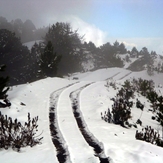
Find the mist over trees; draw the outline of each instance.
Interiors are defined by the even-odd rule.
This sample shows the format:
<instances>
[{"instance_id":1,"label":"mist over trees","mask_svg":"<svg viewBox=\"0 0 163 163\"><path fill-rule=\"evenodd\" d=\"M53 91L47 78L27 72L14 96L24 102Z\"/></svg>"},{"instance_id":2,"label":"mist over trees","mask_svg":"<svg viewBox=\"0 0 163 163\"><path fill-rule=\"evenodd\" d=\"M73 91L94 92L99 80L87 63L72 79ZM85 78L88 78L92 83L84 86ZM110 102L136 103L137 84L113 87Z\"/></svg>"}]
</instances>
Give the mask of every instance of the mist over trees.
<instances>
[{"instance_id":1,"label":"mist over trees","mask_svg":"<svg viewBox=\"0 0 163 163\"><path fill-rule=\"evenodd\" d=\"M55 51L54 53L54 49L51 41L48 41L48 42L45 48L44 47L44 51L41 54L38 61L39 66L41 70L41 72L43 76L48 76L52 77L56 76L58 68L58 63L59 63L61 59L61 55L57 55Z\"/></svg>"},{"instance_id":2,"label":"mist over trees","mask_svg":"<svg viewBox=\"0 0 163 163\"><path fill-rule=\"evenodd\" d=\"M10 78L9 84L13 83L12 84L20 83L24 83L24 81L31 81L31 80L35 74L34 75L35 70L32 70L33 64L33 59L28 48L25 46L23 46L19 38L15 36L15 34L10 31L6 29L0 29L0 65L6 64L6 70L7 71L3 72L4 76L9 76Z\"/></svg>"},{"instance_id":3,"label":"mist over trees","mask_svg":"<svg viewBox=\"0 0 163 163\"><path fill-rule=\"evenodd\" d=\"M71 73L75 71L73 70L79 71L81 70L80 65L80 58L81 60L80 54L82 45L81 40L82 42L82 37L80 37L77 31L73 31L72 28L69 23L62 23L57 22L57 23L52 25L49 29L46 35L44 40L46 44L50 40L52 44L55 52L57 55L61 55L62 57L61 61L60 61L58 69L59 73L64 74Z\"/></svg>"},{"instance_id":4,"label":"mist over trees","mask_svg":"<svg viewBox=\"0 0 163 163\"><path fill-rule=\"evenodd\" d=\"M121 44L117 41L115 41L115 42L112 46L109 42L105 44L100 47L101 52L101 56L102 55L104 59L104 63L105 67L123 67L123 62L120 57L117 56L117 54L124 54L128 51L125 48L124 44L122 42Z\"/></svg>"},{"instance_id":5,"label":"mist over trees","mask_svg":"<svg viewBox=\"0 0 163 163\"><path fill-rule=\"evenodd\" d=\"M48 27L44 27L36 29L36 28L32 21L30 20L29 19L24 22L20 19L16 19L11 21L12 22L8 22L6 18L1 16L0 17L0 29L6 29L12 32L14 32L16 37L20 38L21 42L24 43L30 41L40 40L44 37L45 37L46 32L48 31Z\"/></svg>"},{"instance_id":6,"label":"mist over trees","mask_svg":"<svg viewBox=\"0 0 163 163\"><path fill-rule=\"evenodd\" d=\"M19 84L34 81L46 77L62 76L67 75L71 73L87 71L96 70L100 68L117 67L123 67L125 62L131 62L132 57L133 58L137 59L127 68L133 71L140 71L146 69L149 75L153 75L153 72L156 71L159 73L163 73L163 63L161 62L154 66L154 60L157 55L155 51L149 52L147 48L143 47L139 52L135 46L131 50L127 50L124 44L117 41L117 40L112 44L108 42L98 47L91 41L89 42L84 42L84 37L79 35L78 30L73 30L70 23L58 22L50 26L37 29L31 20L27 20L24 22L20 19L16 19L9 22L4 17L0 17L0 64L5 64L7 67L4 75L10 76L10 80L9 84ZM39 43L35 42L31 49L28 49L23 43L38 40L42 41ZM126 57L121 57L124 55Z\"/></svg>"},{"instance_id":7,"label":"mist over trees","mask_svg":"<svg viewBox=\"0 0 163 163\"><path fill-rule=\"evenodd\" d=\"M9 82L9 77L8 76L6 77L1 77L0 75L0 99L6 99L7 97L7 92L9 89L9 87L6 87L7 85L8 80ZM0 74L3 70L4 72L6 67L5 65L0 65ZM0 104L1 106L1 101Z\"/></svg>"}]
</instances>

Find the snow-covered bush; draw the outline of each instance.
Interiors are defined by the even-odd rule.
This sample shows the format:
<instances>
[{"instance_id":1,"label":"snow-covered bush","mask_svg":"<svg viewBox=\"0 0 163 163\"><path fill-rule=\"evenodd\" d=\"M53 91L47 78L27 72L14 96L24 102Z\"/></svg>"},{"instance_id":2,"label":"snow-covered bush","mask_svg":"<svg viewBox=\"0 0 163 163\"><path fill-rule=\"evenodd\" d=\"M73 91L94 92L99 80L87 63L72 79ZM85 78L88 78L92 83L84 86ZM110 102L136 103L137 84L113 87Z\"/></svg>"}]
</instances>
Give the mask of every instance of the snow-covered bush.
<instances>
[{"instance_id":1,"label":"snow-covered bush","mask_svg":"<svg viewBox=\"0 0 163 163\"><path fill-rule=\"evenodd\" d=\"M36 144L40 144L40 142L43 137L39 138L35 138L39 136L35 136L37 131L38 125L37 126L38 116L32 119L31 120L29 112L28 114L28 122L25 122L25 123L23 126L20 121L19 123L16 118L14 121L11 117L7 117L7 115L3 115L0 111L0 148L8 149L10 147L17 150L18 151L20 151L20 148L23 147L29 146L32 147L36 145Z\"/></svg>"},{"instance_id":2,"label":"snow-covered bush","mask_svg":"<svg viewBox=\"0 0 163 163\"><path fill-rule=\"evenodd\" d=\"M128 121L131 117L131 111L130 109L133 105L133 101L129 101L130 98L134 98L134 88L133 83L128 80L126 80L122 86L122 87L118 92L115 98L111 98L111 100L115 103L112 106L111 110L109 109L103 113L101 113L101 118L105 121L109 123L112 123L119 124L124 127L126 126L130 127L132 126ZM110 83L109 80L105 86L107 87L112 86L113 88L116 87L116 83L115 82L113 86L111 81Z\"/></svg>"},{"instance_id":3,"label":"snow-covered bush","mask_svg":"<svg viewBox=\"0 0 163 163\"><path fill-rule=\"evenodd\" d=\"M0 101L0 108L3 107L3 108L6 107L11 106L11 104L7 98L8 94L7 96L7 92L9 89L9 87L7 87L7 83L9 79L9 77L1 77L0 75L0 100L4 100L2 101L4 102ZM0 72L5 70L6 66L7 65L0 65Z\"/></svg>"},{"instance_id":4,"label":"snow-covered bush","mask_svg":"<svg viewBox=\"0 0 163 163\"><path fill-rule=\"evenodd\" d=\"M112 108L113 123L118 124L119 124L124 127L126 122L131 118L131 112L130 107L128 107L124 99L120 98L121 99L116 100L113 105Z\"/></svg>"},{"instance_id":5,"label":"snow-covered bush","mask_svg":"<svg viewBox=\"0 0 163 163\"><path fill-rule=\"evenodd\" d=\"M105 86L108 88L110 87L110 86L114 88L115 91L117 87L116 88L116 84L115 81L113 81L109 79L108 81L107 81Z\"/></svg>"},{"instance_id":6,"label":"snow-covered bush","mask_svg":"<svg viewBox=\"0 0 163 163\"><path fill-rule=\"evenodd\" d=\"M146 126L148 127L143 128L141 132L137 132L139 131L137 129L135 136L136 139L148 142L152 144L156 144L155 145L163 147L163 140L161 140L159 133L150 127L152 126Z\"/></svg>"},{"instance_id":7,"label":"snow-covered bush","mask_svg":"<svg viewBox=\"0 0 163 163\"><path fill-rule=\"evenodd\" d=\"M146 97L148 98L153 105L157 103L156 102L158 98L158 94L154 91L149 91L151 92L148 92Z\"/></svg>"},{"instance_id":8,"label":"snow-covered bush","mask_svg":"<svg viewBox=\"0 0 163 163\"><path fill-rule=\"evenodd\" d=\"M163 129L163 97L161 96L159 96L157 100L158 100L158 102L156 106L157 106L156 120L159 122ZM162 129L162 131L163 131L163 130Z\"/></svg>"},{"instance_id":9,"label":"snow-covered bush","mask_svg":"<svg viewBox=\"0 0 163 163\"><path fill-rule=\"evenodd\" d=\"M109 123L113 122L115 124L119 124L124 127L125 127L125 123L126 124L129 126L128 120L131 118L131 112L130 108L131 108L133 104L131 100L130 102L129 99L128 95L125 94L127 94L127 90L119 90L119 92L117 94L116 98L112 98L112 99L114 103L112 106L111 113L109 108L108 111L104 113L104 116L102 112L101 114L101 118L105 121Z\"/></svg>"},{"instance_id":10,"label":"snow-covered bush","mask_svg":"<svg viewBox=\"0 0 163 163\"><path fill-rule=\"evenodd\" d=\"M154 82L151 80L145 80L141 78L140 77L137 81L137 79L133 79L132 84L133 82L133 87L132 85L133 90L134 90L141 93L142 96L147 96L147 93L153 91L154 89Z\"/></svg>"},{"instance_id":11,"label":"snow-covered bush","mask_svg":"<svg viewBox=\"0 0 163 163\"><path fill-rule=\"evenodd\" d=\"M134 92L130 89L125 88L121 88L118 93L117 95L121 97L127 101L131 98L135 97L134 96Z\"/></svg>"},{"instance_id":12,"label":"snow-covered bush","mask_svg":"<svg viewBox=\"0 0 163 163\"><path fill-rule=\"evenodd\" d=\"M142 110L143 112L144 106L137 98L136 105L136 107Z\"/></svg>"}]
</instances>

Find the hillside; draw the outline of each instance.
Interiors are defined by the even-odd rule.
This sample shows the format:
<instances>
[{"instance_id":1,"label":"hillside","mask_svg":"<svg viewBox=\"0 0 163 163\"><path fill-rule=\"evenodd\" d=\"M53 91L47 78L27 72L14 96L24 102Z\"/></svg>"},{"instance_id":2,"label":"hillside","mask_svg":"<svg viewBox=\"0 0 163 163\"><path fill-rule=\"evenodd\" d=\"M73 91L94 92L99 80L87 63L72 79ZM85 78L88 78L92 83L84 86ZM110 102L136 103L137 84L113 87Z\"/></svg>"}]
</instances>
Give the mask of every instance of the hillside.
<instances>
[{"instance_id":1,"label":"hillside","mask_svg":"<svg viewBox=\"0 0 163 163\"><path fill-rule=\"evenodd\" d=\"M108 69L102 69L91 72L81 73L75 74L64 79L58 78L48 78L34 82L12 87L9 92L9 99L12 103L11 108L0 108L2 113L17 119L23 123L27 120L27 115L29 111L32 117L39 116L38 125L38 131L37 135L41 134L43 137L42 144L32 147L21 148L20 152L11 149L7 150L1 149L0 156L0 162L7 163L20 163L25 162L36 163L45 162L50 163L59 162L57 158L60 156L68 162L77 163L91 163L89 162L98 163L100 159L104 161L105 158L109 157L113 163L142 163L146 162L151 163L162 163L163 159L162 152L163 152L163 148L151 144L146 142L135 139L135 134L137 129L140 130L147 125L151 125L153 128L161 133L161 128L158 123L158 122L151 119L152 112L149 112L150 104L146 98L135 92L135 96L133 100L134 104L131 110L132 119L129 122L135 124L137 120L141 115L142 126L137 125L138 129L133 127L129 129L110 123L105 122L101 118L101 114L108 110L113 104L111 98L115 97L117 91L121 88L123 83L126 79L139 78L154 80L156 91L162 94L163 89L157 86L159 84L163 85L163 78L162 74L156 74L153 76L148 76L146 71L134 72L122 68L110 68ZM137 98L145 105L144 112L137 108L135 103ZM116 83L116 90L111 87L106 87L107 81ZM55 139L59 141L60 147L56 144ZM53 131L50 126L54 126L55 130L55 134ZM64 149L65 153L60 152L61 147ZM77 110L73 110L75 102ZM97 152L97 146L101 151ZM22 101L25 105L21 105ZM79 118L81 121L79 124Z\"/></svg>"}]
</instances>

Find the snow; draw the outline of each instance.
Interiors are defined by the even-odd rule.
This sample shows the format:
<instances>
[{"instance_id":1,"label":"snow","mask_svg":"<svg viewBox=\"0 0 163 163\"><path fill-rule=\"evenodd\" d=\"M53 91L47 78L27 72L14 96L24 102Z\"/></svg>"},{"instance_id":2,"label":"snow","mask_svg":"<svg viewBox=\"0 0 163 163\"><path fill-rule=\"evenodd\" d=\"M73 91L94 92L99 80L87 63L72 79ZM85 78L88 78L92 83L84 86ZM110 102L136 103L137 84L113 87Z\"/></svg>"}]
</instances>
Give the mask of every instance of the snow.
<instances>
[{"instance_id":1,"label":"snow","mask_svg":"<svg viewBox=\"0 0 163 163\"><path fill-rule=\"evenodd\" d=\"M44 40L34 40L36 41L32 41L22 44L26 46L27 46L30 51L32 47L35 43L39 43L43 41Z\"/></svg>"},{"instance_id":2,"label":"snow","mask_svg":"<svg viewBox=\"0 0 163 163\"><path fill-rule=\"evenodd\" d=\"M134 62L139 58L135 57L133 58L129 56L131 55L127 53L125 54L117 54L117 57L120 57L124 64L124 68L127 68ZM129 61L127 63L126 59L127 55L129 57Z\"/></svg>"},{"instance_id":3,"label":"snow","mask_svg":"<svg viewBox=\"0 0 163 163\"><path fill-rule=\"evenodd\" d=\"M110 124L103 121L100 114L110 108L113 103L110 99L116 95L116 91L112 87L106 88L106 80L110 79L116 82L118 87L120 88L122 83L127 79L138 78L140 77L144 79L153 80L156 84L156 89L161 92L163 92L163 88L158 88L157 85L159 84L163 85L163 74L154 74L154 76L148 76L147 71L134 72L121 68L110 68L106 69L102 69L91 72L79 73L71 76L64 79L60 78L47 78L31 83L15 86L12 87L8 93L10 97L8 97L12 104L11 108L0 108L2 113L17 119L22 122L27 121L27 115L29 111L32 117L39 116L38 126L38 131L37 135L42 134L43 137L42 144L32 147L21 148L21 152L17 152L11 149L7 150L1 149L0 154L0 162L5 163L43 163L41 162L51 163L58 162L57 157L57 150L53 143L49 127L49 108L53 106L56 101L56 110L58 127L62 135L62 142L69 152L70 156L69 162L76 163L98 163L99 159L95 155L93 148L85 140L77 125L72 109L70 97L70 93L79 89L79 108L86 126L91 134L100 142L104 145L104 154L111 159L113 163L146 163L144 162L153 163L163 163L163 148L141 141L135 139L136 128L127 129L115 124ZM132 100L135 102L137 97L146 106L143 112L134 105L132 109L132 117L131 122L135 123L140 116L143 123L143 127L150 125L157 130L161 130L161 129L157 122L151 119L152 113L148 111L150 104L143 96L136 94L136 98ZM76 76L79 80L71 80ZM22 101L26 106L19 105ZM139 131L142 127L138 126Z\"/></svg>"}]
</instances>

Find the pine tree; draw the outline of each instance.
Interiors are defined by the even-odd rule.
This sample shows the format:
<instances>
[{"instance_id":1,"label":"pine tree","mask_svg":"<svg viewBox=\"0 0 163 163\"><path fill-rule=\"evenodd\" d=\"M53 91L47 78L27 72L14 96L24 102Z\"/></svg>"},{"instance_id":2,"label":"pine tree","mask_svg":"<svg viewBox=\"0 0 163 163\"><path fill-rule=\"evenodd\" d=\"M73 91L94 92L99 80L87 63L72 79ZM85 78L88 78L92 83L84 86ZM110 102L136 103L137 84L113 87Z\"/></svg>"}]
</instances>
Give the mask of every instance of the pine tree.
<instances>
[{"instance_id":1,"label":"pine tree","mask_svg":"<svg viewBox=\"0 0 163 163\"><path fill-rule=\"evenodd\" d=\"M4 77L0 77L0 100L3 100L3 102L0 101L0 107L6 108L4 107L10 107L11 105L10 101L7 99L7 95L8 97L7 93L8 89L9 91L9 87L7 87L7 82L9 81L9 77L5 77L4 79ZM6 66L4 65L0 65L0 71L4 71Z\"/></svg>"},{"instance_id":2,"label":"pine tree","mask_svg":"<svg viewBox=\"0 0 163 163\"><path fill-rule=\"evenodd\" d=\"M133 47L131 51L131 56L133 57L137 57L138 59L139 54L137 49L135 48L137 47Z\"/></svg>"},{"instance_id":3,"label":"pine tree","mask_svg":"<svg viewBox=\"0 0 163 163\"><path fill-rule=\"evenodd\" d=\"M118 48L119 48L119 50L120 54L125 54L127 51L125 47L124 43L121 43Z\"/></svg>"},{"instance_id":4,"label":"pine tree","mask_svg":"<svg viewBox=\"0 0 163 163\"><path fill-rule=\"evenodd\" d=\"M60 74L64 75L68 73L71 73L82 70L81 69L81 65L80 63L81 59L81 55L80 54L82 46L81 41L82 41L82 37L80 37L77 30L75 31L73 31L69 23L62 23L57 22L57 23L52 25L49 29L45 37L44 44L45 42L45 46L50 40L54 48L54 53L55 51L57 55L61 55L62 57L58 67L58 70Z\"/></svg>"},{"instance_id":5,"label":"pine tree","mask_svg":"<svg viewBox=\"0 0 163 163\"><path fill-rule=\"evenodd\" d=\"M158 97L158 101L159 103L157 105L158 109L157 107L157 112L156 119L160 124L162 127L162 138L163 136L163 97L161 96Z\"/></svg>"},{"instance_id":6,"label":"pine tree","mask_svg":"<svg viewBox=\"0 0 163 163\"><path fill-rule=\"evenodd\" d=\"M49 41L44 49L44 50L41 54L39 62L39 65L44 76L48 76L52 77L56 75L57 74L58 64L60 62L61 56L56 54L54 51L53 45L52 45L51 41Z\"/></svg>"},{"instance_id":7,"label":"pine tree","mask_svg":"<svg viewBox=\"0 0 163 163\"><path fill-rule=\"evenodd\" d=\"M9 77L3 78L5 77L0 77L0 99L6 99L7 95L6 94L9 89L9 87L6 87L7 85L8 80L9 82ZM0 67L0 71L4 71L6 66L5 65L1 65Z\"/></svg>"},{"instance_id":8,"label":"pine tree","mask_svg":"<svg viewBox=\"0 0 163 163\"><path fill-rule=\"evenodd\" d=\"M17 37L16 37L15 33L5 29L0 29L0 65L6 64L6 68L4 74L6 76L10 76L9 86L10 85L16 85L24 83L33 81L34 80L36 75L33 72L33 63L37 61L33 60L32 55L30 55L30 51L29 50L26 46L22 44L20 39Z\"/></svg>"}]
</instances>

